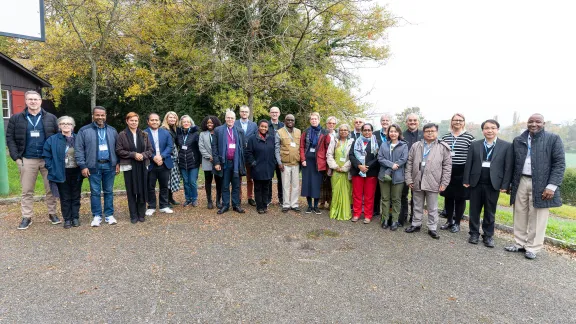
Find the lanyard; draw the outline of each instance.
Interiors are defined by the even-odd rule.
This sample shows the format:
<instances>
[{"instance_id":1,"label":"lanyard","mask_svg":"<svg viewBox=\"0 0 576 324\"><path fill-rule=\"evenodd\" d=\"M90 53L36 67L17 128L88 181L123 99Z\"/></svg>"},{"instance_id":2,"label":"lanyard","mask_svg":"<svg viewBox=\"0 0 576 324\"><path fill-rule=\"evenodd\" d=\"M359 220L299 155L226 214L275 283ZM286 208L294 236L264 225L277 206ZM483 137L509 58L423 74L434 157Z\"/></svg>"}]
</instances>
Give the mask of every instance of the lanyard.
<instances>
[{"instance_id":1,"label":"lanyard","mask_svg":"<svg viewBox=\"0 0 576 324\"><path fill-rule=\"evenodd\" d=\"M425 159L429 154L431 150L432 144L428 145L427 143L424 143L424 147L423 156ZM427 146L428 148L426 151Z\"/></svg>"},{"instance_id":2,"label":"lanyard","mask_svg":"<svg viewBox=\"0 0 576 324\"><path fill-rule=\"evenodd\" d=\"M489 149L486 141L485 139L484 144L486 155L486 160L489 161L490 159L490 157L493 152L494 148L496 144L497 143L493 143L493 144Z\"/></svg>"},{"instance_id":3,"label":"lanyard","mask_svg":"<svg viewBox=\"0 0 576 324\"><path fill-rule=\"evenodd\" d=\"M380 132L380 135L383 143L386 142L387 142L386 136Z\"/></svg>"},{"instance_id":4,"label":"lanyard","mask_svg":"<svg viewBox=\"0 0 576 324\"><path fill-rule=\"evenodd\" d=\"M31 125L32 125L34 130L36 130L36 127L40 121L42 116L40 114L37 119L35 124L33 123L32 122L29 116L26 117Z\"/></svg>"},{"instance_id":5,"label":"lanyard","mask_svg":"<svg viewBox=\"0 0 576 324\"><path fill-rule=\"evenodd\" d=\"M527 142L528 150L528 155L531 155L531 137L529 134Z\"/></svg>"},{"instance_id":6,"label":"lanyard","mask_svg":"<svg viewBox=\"0 0 576 324\"><path fill-rule=\"evenodd\" d=\"M451 146L451 151L454 151L455 145L459 138L459 137L456 136L452 133L451 133L453 141L452 145Z\"/></svg>"},{"instance_id":7,"label":"lanyard","mask_svg":"<svg viewBox=\"0 0 576 324\"><path fill-rule=\"evenodd\" d=\"M230 137L233 142L234 140L234 136L233 131L229 130L232 129L227 127L227 130Z\"/></svg>"},{"instance_id":8,"label":"lanyard","mask_svg":"<svg viewBox=\"0 0 576 324\"><path fill-rule=\"evenodd\" d=\"M294 142L294 140L292 134L291 135L290 131L286 130L287 133L290 138L292 143Z\"/></svg>"},{"instance_id":9,"label":"lanyard","mask_svg":"<svg viewBox=\"0 0 576 324\"><path fill-rule=\"evenodd\" d=\"M184 136L183 140L183 144L185 145L189 134L190 128L188 128L186 135L187 136Z\"/></svg>"},{"instance_id":10,"label":"lanyard","mask_svg":"<svg viewBox=\"0 0 576 324\"><path fill-rule=\"evenodd\" d=\"M99 137L101 141L105 141L106 139L106 132L105 128L98 128L97 134L98 132L98 137ZM101 136L101 129L103 132L102 131L103 136Z\"/></svg>"},{"instance_id":11,"label":"lanyard","mask_svg":"<svg viewBox=\"0 0 576 324\"><path fill-rule=\"evenodd\" d=\"M345 152L347 147L348 139L346 139L346 142L345 140L344 145L340 144L341 146L341 151L344 158L346 156Z\"/></svg>"}]
</instances>

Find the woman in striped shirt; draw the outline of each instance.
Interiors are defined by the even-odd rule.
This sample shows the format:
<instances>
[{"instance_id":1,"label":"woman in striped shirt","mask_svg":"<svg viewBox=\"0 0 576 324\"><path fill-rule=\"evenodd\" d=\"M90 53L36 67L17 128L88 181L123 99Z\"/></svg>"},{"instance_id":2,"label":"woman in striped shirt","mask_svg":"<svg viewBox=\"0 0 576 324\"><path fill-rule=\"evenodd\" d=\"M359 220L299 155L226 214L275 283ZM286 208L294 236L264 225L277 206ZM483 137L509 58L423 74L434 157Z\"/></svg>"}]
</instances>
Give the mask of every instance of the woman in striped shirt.
<instances>
[{"instance_id":1,"label":"woman in striped shirt","mask_svg":"<svg viewBox=\"0 0 576 324\"><path fill-rule=\"evenodd\" d=\"M466 207L466 202L469 198L469 190L463 186L463 175L469 147L474 140L474 136L466 132L465 127L465 119L462 114L457 113L451 117L451 132L442 136L441 140L446 142L451 149L452 165L452 171L450 184L441 195L445 197L445 206L447 217L447 221L445 225L441 226L441 229L445 230L449 229L452 233L460 232L460 222Z\"/></svg>"}]
</instances>

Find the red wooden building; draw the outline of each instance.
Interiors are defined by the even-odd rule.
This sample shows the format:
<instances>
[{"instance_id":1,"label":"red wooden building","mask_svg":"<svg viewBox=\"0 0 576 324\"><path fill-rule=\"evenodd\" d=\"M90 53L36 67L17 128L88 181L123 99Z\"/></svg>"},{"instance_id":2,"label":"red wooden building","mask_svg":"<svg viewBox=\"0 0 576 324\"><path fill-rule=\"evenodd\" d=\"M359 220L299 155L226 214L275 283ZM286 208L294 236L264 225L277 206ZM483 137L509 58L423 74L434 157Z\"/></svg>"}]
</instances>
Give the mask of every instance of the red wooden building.
<instances>
[{"instance_id":1,"label":"red wooden building","mask_svg":"<svg viewBox=\"0 0 576 324\"><path fill-rule=\"evenodd\" d=\"M17 62L0 52L0 79L1 87L2 113L6 129L8 121L11 115L21 112L25 109L25 102L24 95L27 90L34 90L42 94L42 88L52 88L51 84L47 81L41 78ZM51 106L52 102L43 101L43 106L51 107L47 110L52 111Z\"/></svg>"}]
</instances>

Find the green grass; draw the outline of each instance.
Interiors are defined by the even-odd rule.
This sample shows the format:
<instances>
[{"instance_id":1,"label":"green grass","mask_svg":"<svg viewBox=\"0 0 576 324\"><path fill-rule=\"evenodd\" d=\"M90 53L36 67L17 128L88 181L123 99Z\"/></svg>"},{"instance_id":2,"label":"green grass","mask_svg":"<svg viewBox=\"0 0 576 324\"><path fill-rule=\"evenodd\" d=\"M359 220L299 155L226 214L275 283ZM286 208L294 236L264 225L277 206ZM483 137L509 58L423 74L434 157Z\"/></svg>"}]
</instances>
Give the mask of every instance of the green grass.
<instances>
[{"instance_id":1,"label":"green grass","mask_svg":"<svg viewBox=\"0 0 576 324\"><path fill-rule=\"evenodd\" d=\"M546 234L550 237L568 242L572 244L576 243L576 224L575 220L576 216L573 212L564 219L550 217L548 220ZM497 209L496 214L496 223L511 226L513 226L513 215L512 211ZM576 208L571 206L563 206L559 208L552 208L550 212L555 214L553 210L560 209L562 213L568 210ZM438 205L439 210L444 209L444 197L439 196ZM469 205L468 202L464 214L469 215ZM500 200L504 195L509 196L505 194L500 194ZM568 208L563 208L564 207L570 207Z\"/></svg>"}]
</instances>

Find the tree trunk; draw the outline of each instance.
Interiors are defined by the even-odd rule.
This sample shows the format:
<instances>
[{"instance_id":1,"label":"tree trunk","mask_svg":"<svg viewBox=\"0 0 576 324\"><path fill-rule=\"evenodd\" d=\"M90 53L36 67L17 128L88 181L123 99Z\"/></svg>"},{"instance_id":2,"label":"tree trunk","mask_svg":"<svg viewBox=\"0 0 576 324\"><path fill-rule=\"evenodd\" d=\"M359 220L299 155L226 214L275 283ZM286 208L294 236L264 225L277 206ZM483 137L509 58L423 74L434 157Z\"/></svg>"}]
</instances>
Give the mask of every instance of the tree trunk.
<instances>
[{"instance_id":1,"label":"tree trunk","mask_svg":"<svg viewBox=\"0 0 576 324\"><path fill-rule=\"evenodd\" d=\"M92 109L96 106L97 90L97 65L93 58L91 57L90 56L91 74L91 93L90 91L91 97L91 109Z\"/></svg>"}]
</instances>

